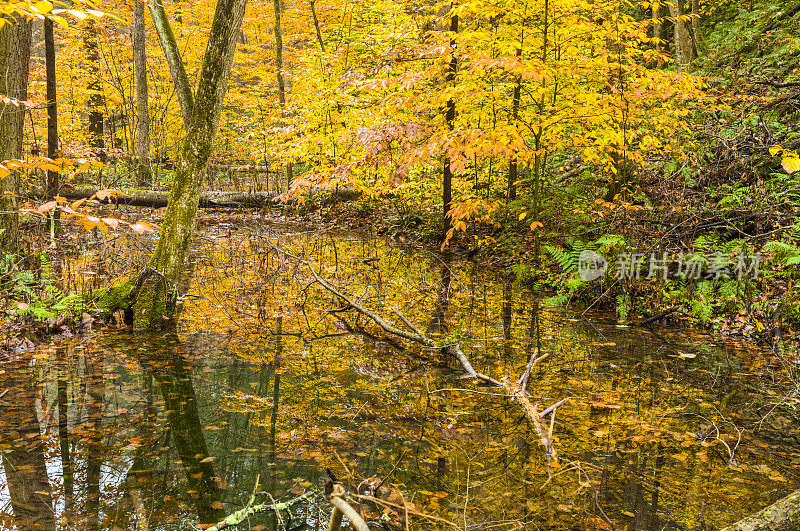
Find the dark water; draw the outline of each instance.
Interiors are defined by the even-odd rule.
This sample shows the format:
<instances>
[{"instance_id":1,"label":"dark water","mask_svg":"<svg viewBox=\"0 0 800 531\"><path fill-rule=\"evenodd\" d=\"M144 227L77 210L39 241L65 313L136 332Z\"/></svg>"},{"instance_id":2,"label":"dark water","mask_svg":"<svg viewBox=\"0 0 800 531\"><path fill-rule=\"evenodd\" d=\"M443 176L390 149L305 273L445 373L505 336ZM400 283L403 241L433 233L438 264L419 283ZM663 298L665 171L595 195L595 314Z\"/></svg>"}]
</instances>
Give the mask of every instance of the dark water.
<instances>
[{"instance_id":1,"label":"dark water","mask_svg":"<svg viewBox=\"0 0 800 531\"><path fill-rule=\"evenodd\" d=\"M0 362L0 450L4 456L0 479L0 527L54 529L196 529L199 523L212 523L243 506L257 488L257 501L293 499L307 490L319 490L327 467L352 491L374 489L392 505L361 504L374 529L401 529L405 506L413 529L717 529L799 488L800 438L796 424L797 388L788 359L753 348L717 345L714 338L690 331L620 327L602 314L586 318L546 308L538 295L468 262L445 262L433 254L393 248L380 240L312 232L268 231L262 228L234 238L201 237L192 258L192 277L176 331L156 334L133 334L119 325L99 330L95 336L60 343ZM325 276L401 327L392 306L425 332L446 342L459 340L478 372L517 379L535 348L551 355L533 370L527 392L542 409L567 396L570 400L557 411L553 432L558 461L548 472L544 449L520 409L495 390L461 378L457 365L436 352L390 338L351 312L327 313L342 303L313 284L308 269L271 248L274 243L308 258ZM326 529L329 507L320 495L286 513L254 515L243 529Z\"/></svg>"}]
</instances>

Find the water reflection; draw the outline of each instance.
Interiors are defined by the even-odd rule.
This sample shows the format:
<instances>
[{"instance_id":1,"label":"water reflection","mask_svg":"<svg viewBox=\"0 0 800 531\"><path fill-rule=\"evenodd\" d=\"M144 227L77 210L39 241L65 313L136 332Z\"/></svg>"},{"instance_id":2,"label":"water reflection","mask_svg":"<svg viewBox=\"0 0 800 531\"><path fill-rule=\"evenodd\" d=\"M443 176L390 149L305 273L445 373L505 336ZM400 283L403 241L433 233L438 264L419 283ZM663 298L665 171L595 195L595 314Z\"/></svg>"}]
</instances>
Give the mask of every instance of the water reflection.
<instances>
[{"instance_id":1,"label":"water reflection","mask_svg":"<svg viewBox=\"0 0 800 531\"><path fill-rule=\"evenodd\" d=\"M0 389L3 389L2 408L2 432L0 438L5 485L7 489L13 513L13 521L18 527L26 529L45 530L55 529L55 518L50 486L44 454L45 442L41 434L37 404L41 407L41 388L22 359L4 363L0 376Z\"/></svg>"},{"instance_id":2,"label":"water reflection","mask_svg":"<svg viewBox=\"0 0 800 531\"><path fill-rule=\"evenodd\" d=\"M791 463L800 457L781 435L788 412L775 408L768 425L752 431L768 398L753 391L761 373L758 352L718 347L707 337L663 329L657 337L647 330L622 328L598 315L590 321L542 308L538 295L471 264L390 251L376 240L296 236L296 242L327 276L381 314L392 317L391 307L442 340L460 339L477 368L494 376L518 377L535 349L551 355L533 370L527 388L533 399L545 407L567 396L571 400L557 411L554 434L561 465L548 480L543 450L518 409L491 390L461 379L436 352L390 340L353 312L339 311L339 302L315 287L307 271L269 250L262 235L196 249L190 294L176 332L150 335L109 328L96 337L37 351L31 358L0 361L0 399L4 490L0 491L0 528L191 529L215 521L245 504L256 485L277 499L287 499L317 485L329 467L352 486L365 490L381 485L380 494L457 525L476 529L601 528L611 522L619 529L716 528L767 504L800 485ZM292 519L300 530L324 526L326 505L316 500L295 509ZM278 530L287 516L257 515L250 524ZM744 430L733 467L721 440L733 447L735 428ZM438 524L412 519L410 528L435 529Z\"/></svg>"}]
</instances>

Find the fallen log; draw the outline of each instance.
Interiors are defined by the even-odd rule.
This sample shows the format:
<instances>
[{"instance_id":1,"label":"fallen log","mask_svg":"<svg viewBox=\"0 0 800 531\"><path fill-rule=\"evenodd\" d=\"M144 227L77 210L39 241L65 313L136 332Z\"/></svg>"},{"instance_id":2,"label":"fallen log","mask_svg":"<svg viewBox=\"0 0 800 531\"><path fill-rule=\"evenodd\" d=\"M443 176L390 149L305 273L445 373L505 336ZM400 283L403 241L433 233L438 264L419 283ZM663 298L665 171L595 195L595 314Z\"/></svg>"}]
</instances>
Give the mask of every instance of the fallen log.
<instances>
[{"instance_id":1,"label":"fallen log","mask_svg":"<svg viewBox=\"0 0 800 531\"><path fill-rule=\"evenodd\" d=\"M728 527L725 528L721 531L791 531L800 529L800 489L773 504L752 515L742 519Z\"/></svg>"},{"instance_id":2,"label":"fallen log","mask_svg":"<svg viewBox=\"0 0 800 531\"><path fill-rule=\"evenodd\" d=\"M274 200L279 194L275 192L203 192L200 197L200 208L214 208L239 206L249 208L261 208L267 206L282 206L282 203L278 203ZM120 194L97 201L104 204L118 204L156 208L166 207L168 203L169 191L160 191L129 189L120 189ZM59 194L69 200L75 200L92 197L101 190L97 188L63 188ZM26 194L26 198L35 199L45 196L40 192L35 190Z\"/></svg>"},{"instance_id":3,"label":"fallen log","mask_svg":"<svg viewBox=\"0 0 800 531\"><path fill-rule=\"evenodd\" d=\"M276 173L276 168L270 169L270 167L265 165L237 165L215 164L209 164L208 169L213 171L241 173L264 172L269 172Z\"/></svg>"}]
</instances>

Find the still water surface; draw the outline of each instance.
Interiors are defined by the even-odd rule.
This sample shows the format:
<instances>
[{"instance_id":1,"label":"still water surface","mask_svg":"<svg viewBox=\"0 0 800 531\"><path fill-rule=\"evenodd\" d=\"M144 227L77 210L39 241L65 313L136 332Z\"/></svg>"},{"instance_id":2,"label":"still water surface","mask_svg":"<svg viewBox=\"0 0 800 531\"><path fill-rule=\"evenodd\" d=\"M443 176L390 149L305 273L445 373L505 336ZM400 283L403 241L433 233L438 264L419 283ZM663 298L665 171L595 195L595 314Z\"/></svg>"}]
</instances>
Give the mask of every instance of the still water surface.
<instances>
[{"instance_id":1,"label":"still water surface","mask_svg":"<svg viewBox=\"0 0 800 531\"><path fill-rule=\"evenodd\" d=\"M0 473L0 529L196 529L242 507L256 488L259 501L291 499L320 485L328 467L352 490L364 492L381 484L378 495L398 505L439 519L410 518L409 529L677 529L720 528L800 487L800 438L796 423L797 387L787 375L787 367L769 351L720 344L712 337L683 330L622 327L608 317L547 309L540 296L468 261L446 261L431 253L394 248L383 240L286 228L255 227L232 237L215 237L213 230L199 239L192 257L191 278L176 331L155 334L131 333L121 325L0 361L0 449L5 457ZM306 267L275 251L274 243L308 258L322 274L395 323L392 306L429 335L461 343L476 369L497 378L518 378L535 348L551 355L532 372L528 392L541 409L569 396L556 414L553 432L558 459L548 471L544 449L519 408L504 399L499 391L460 377L459 366L437 354L387 337L362 318L341 309L341 302L317 287ZM320 495L286 513L254 515L243 529L325 529L329 508ZM363 504L371 518L385 512L385 529L401 529L403 512Z\"/></svg>"}]
</instances>

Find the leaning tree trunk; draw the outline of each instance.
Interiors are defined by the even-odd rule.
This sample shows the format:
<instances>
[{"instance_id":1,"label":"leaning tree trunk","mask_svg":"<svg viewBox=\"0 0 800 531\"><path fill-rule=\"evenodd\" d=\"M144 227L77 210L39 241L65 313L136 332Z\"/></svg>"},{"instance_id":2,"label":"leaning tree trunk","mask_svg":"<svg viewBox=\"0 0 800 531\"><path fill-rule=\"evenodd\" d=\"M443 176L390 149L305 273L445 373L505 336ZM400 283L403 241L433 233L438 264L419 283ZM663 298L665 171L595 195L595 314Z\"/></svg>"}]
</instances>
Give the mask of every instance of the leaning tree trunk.
<instances>
[{"instance_id":1,"label":"leaning tree trunk","mask_svg":"<svg viewBox=\"0 0 800 531\"><path fill-rule=\"evenodd\" d=\"M732 525L723 529L722 531L795 531L800 528L800 490L798 490L764 509L735 523Z\"/></svg>"},{"instance_id":2,"label":"leaning tree trunk","mask_svg":"<svg viewBox=\"0 0 800 531\"><path fill-rule=\"evenodd\" d=\"M149 130L150 120L149 116L145 30L144 3L137 1L134 8L133 21L133 53L136 89L137 113L136 173L138 182L142 184L150 181L150 139Z\"/></svg>"},{"instance_id":3,"label":"leaning tree trunk","mask_svg":"<svg viewBox=\"0 0 800 531\"><path fill-rule=\"evenodd\" d=\"M191 88L183 61L182 61L175 37L161 0L154 0L148 3L149 10L172 76L176 91L177 98L179 102L185 127L189 128L194 104Z\"/></svg>"},{"instance_id":4,"label":"leaning tree trunk","mask_svg":"<svg viewBox=\"0 0 800 531\"><path fill-rule=\"evenodd\" d=\"M193 232L203 180L223 106L223 102L233 61L237 39L248 0L218 0L199 80L191 121L175 169L175 174L160 238L145 271L127 283L108 290L99 297L98 304L105 309L111 311L121 308L131 311L134 329L159 328L166 319L174 315L179 281L183 274L190 240Z\"/></svg>"},{"instance_id":5,"label":"leaning tree trunk","mask_svg":"<svg viewBox=\"0 0 800 531\"><path fill-rule=\"evenodd\" d=\"M28 77L32 29L32 24L14 17L14 23L6 22L0 29L0 73L0 94L18 100L17 102L0 104L0 162L21 157L22 148L25 107L19 102L27 100ZM17 201L20 180L17 171L12 173L0 181L0 248L4 254L16 254L19 250L19 218Z\"/></svg>"}]
</instances>

